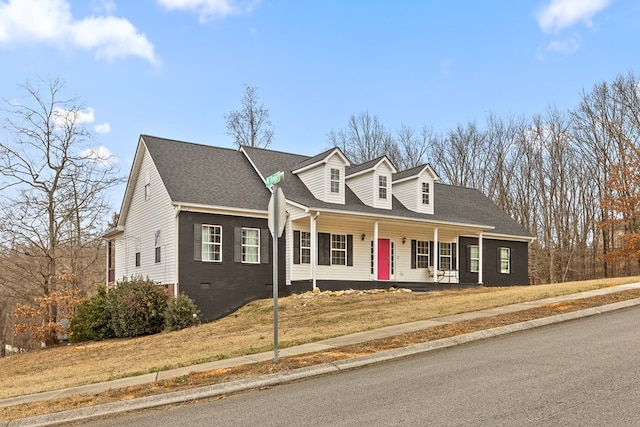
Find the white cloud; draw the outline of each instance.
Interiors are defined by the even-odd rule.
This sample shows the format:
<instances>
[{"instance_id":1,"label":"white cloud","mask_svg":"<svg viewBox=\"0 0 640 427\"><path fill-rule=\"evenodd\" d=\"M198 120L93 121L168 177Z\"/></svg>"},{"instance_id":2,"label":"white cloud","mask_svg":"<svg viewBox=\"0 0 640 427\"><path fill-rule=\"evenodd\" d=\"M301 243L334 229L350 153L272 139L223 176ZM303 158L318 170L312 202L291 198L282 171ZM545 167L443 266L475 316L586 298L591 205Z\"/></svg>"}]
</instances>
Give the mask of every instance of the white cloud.
<instances>
[{"instance_id":1,"label":"white cloud","mask_svg":"<svg viewBox=\"0 0 640 427\"><path fill-rule=\"evenodd\" d=\"M558 31L569 27L579 22L583 22L586 26L592 26L592 19L594 15L604 9L610 4L611 0L553 0L537 14L537 20L540 27L543 31L549 32Z\"/></svg>"},{"instance_id":2,"label":"white cloud","mask_svg":"<svg viewBox=\"0 0 640 427\"><path fill-rule=\"evenodd\" d=\"M251 13L253 9L261 0L195 0L157 0L158 3L169 10L183 10L197 13L202 24L216 18L223 18L229 15L236 14Z\"/></svg>"},{"instance_id":3,"label":"white cloud","mask_svg":"<svg viewBox=\"0 0 640 427\"><path fill-rule=\"evenodd\" d=\"M73 125L92 123L95 121L94 108L87 108L86 111L76 110L65 110L57 107L53 112L54 124L57 129Z\"/></svg>"},{"instance_id":4,"label":"white cloud","mask_svg":"<svg viewBox=\"0 0 640 427\"><path fill-rule=\"evenodd\" d=\"M77 20L72 16L71 7L67 0L9 0L5 2L0 0L0 44L21 43L46 43L58 46L71 45L95 52L96 58L111 60L131 56L138 56L154 64L158 62L154 51L154 47L143 34L136 29L127 19L110 16L96 16ZM101 9L108 13L112 12L114 8L113 1L102 2Z\"/></svg>"},{"instance_id":5,"label":"white cloud","mask_svg":"<svg viewBox=\"0 0 640 427\"><path fill-rule=\"evenodd\" d=\"M94 125L94 131L98 134L106 134L110 132L111 128L110 129L110 124L107 122L99 124L98 123L95 127Z\"/></svg>"},{"instance_id":6,"label":"white cloud","mask_svg":"<svg viewBox=\"0 0 640 427\"><path fill-rule=\"evenodd\" d=\"M111 166L118 163L118 158L114 156L112 152L107 148L103 146L99 146L97 147L89 148L82 151L81 154L82 157L95 162L101 164L105 166Z\"/></svg>"}]
</instances>

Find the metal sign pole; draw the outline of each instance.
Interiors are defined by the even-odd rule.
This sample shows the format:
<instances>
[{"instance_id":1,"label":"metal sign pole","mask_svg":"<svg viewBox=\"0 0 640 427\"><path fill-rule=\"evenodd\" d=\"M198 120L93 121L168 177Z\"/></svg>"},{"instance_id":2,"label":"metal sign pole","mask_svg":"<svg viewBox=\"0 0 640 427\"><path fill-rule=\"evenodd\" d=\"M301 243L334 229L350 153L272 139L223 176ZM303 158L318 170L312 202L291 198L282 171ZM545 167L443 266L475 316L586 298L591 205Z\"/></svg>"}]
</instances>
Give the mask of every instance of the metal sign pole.
<instances>
[{"instance_id":1,"label":"metal sign pole","mask_svg":"<svg viewBox=\"0 0 640 427\"><path fill-rule=\"evenodd\" d=\"M274 363L278 363L278 236L279 223L277 214L275 214L273 219L274 223L273 242L273 293L274 315ZM278 184L274 184L274 212L278 205Z\"/></svg>"}]
</instances>

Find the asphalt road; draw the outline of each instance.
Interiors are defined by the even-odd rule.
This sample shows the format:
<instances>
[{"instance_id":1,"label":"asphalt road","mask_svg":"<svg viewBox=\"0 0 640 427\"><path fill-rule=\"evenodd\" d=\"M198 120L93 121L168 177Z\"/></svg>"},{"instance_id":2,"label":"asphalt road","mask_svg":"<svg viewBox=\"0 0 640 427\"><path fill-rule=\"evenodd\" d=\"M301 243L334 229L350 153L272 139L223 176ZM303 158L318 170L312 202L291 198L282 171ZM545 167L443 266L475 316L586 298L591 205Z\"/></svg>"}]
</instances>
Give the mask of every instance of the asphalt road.
<instances>
[{"instance_id":1,"label":"asphalt road","mask_svg":"<svg viewBox=\"0 0 640 427\"><path fill-rule=\"evenodd\" d=\"M175 425L204 426L385 426L401 425L434 426L640 426L640 307L627 309L433 352L380 365L281 386L266 390L247 392L222 399L116 416L83 424L94 426L142 426Z\"/></svg>"}]
</instances>

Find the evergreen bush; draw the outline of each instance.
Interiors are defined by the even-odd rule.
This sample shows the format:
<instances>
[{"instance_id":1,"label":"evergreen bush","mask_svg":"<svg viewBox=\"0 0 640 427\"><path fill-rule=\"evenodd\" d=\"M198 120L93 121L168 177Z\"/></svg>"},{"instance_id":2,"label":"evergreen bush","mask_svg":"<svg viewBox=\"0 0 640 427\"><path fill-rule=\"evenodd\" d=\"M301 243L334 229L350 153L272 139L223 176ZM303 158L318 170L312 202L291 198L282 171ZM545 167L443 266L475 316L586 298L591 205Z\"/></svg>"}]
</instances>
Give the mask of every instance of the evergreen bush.
<instances>
[{"instance_id":1,"label":"evergreen bush","mask_svg":"<svg viewBox=\"0 0 640 427\"><path fill-rule=\"evenodd\" d=\"M182 293L176 297L168 301L167 309L165 319L165 330L172 331L183 329L200 324L200 313L193 300L186 295Z\"/></svg>"}]
</instances>

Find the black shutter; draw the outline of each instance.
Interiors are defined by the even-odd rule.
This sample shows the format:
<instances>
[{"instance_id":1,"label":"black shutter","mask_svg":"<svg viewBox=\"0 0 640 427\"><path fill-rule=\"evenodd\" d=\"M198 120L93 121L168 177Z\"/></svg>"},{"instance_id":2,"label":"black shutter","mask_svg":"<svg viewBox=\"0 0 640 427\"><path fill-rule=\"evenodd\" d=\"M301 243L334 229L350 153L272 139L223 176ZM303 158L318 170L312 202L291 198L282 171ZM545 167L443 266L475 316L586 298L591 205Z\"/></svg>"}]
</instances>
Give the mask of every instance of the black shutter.
<instances>
[{"instance_id":1,"label":"black shutter","mask_svg":"<svg viewBox=\"0 0 640 427\"><path fill-rule=\"evenodd\" d=\"M451 246L452 262L451 269L453 270L457 270L457 256L456 243L452 243Z\"/></svg>"},{"instance_id":2,"label":"black shutter","mask_svg":"<svg viewBox=\"0 0 640 427\"><path fill-rule=\"evenodd\" d=\"M417 249L417 241L415 240L411 240L411 269L416 269L416 259L417 253L416 255Z\"/></svg>"},{"instance_id":3,"label":"black shutter","mask_svg":"<svg viewBox=\"0 0 640 427\"><path fill-rule=\"evenodd\" d=\"M353 266L353 235L347 235L347 243L346 241L347 247L347 266Z\"/></svg>"},{"instance_id":4,"label":"black shutter","mask_svg":"<svg viewBox=\"0 0 640 427\"><path fill-rule=\"evenodd\" d=\"M270 237L270 232L269 229L260 229L260 264L268 264L269 262Z\"/></svg>"},{"instance_id":5,"label":"black shutter","mask_svg":"<svg viewBox=\"0 0 640 427\"><path fill-rule=\"evenodd\" d=\"M466 270L467 272L471 272L471 245L467 245L466 248Z\"/></svg>"},{"instance_id":6,"label":"black shutter","mask_svg":"<svg viewBox=\"0 0 640 427\"><path fill-rule=\"evenodd\" d=\"M194 261L202 261L202 224L195 223L193 224L194 230Z\"/></svg>"},{"instance_id":7,"label":"black shutter","mask_svg":"<svg viewBox=\"0 0 640 427\"><path fill-rule=\"evenodd\" d=\"M434 243L433 241L429 241L429 265L434 267L434 270L436 266L434 260Z\"/></svg>"},{"instance_id":8,"label":"black shutter","mask_svg":"<svg viewBox=\"0 0 640 427\"><path fill-rule=\"evenodd\" d=\"M242 261L242 228L240 227L234 227L234 262L238 263Z\"/></svg>"},{"instance_id":9,"label":"black shutter","mask_svg":"<svg viewBox=\"0 0 640 427\"><path fill-rule=\"evenodd\" d=\"M294 229L293 236L294 234L293 241L293 263L296 264L300 264L300 235L301 235L300 231L295 231Z\"/></svg>"},{"instance_id":10,"label":"black shutter","mask_svg":"<svg viewBox=\"0 0 640 427\"><path fill-rule=\"evenodd\" d=\"M501 247L498 247L497 250L497 259L496 270L499 275L501 272Z\"/></svg>"},{"instance_id":11,"label":"black shutter","mask_svg":"<svg viewBox=\"0 0 640 427\"><path fill-rule=\"evenodd\" d=\"M318 265L331 265L331 235L328 233L318 233Z\"/></svg>"}]
</instances>

